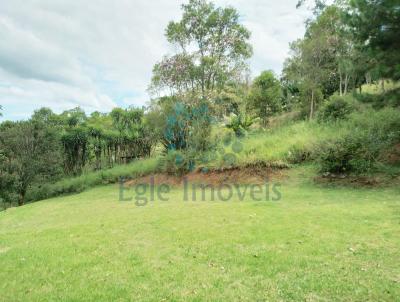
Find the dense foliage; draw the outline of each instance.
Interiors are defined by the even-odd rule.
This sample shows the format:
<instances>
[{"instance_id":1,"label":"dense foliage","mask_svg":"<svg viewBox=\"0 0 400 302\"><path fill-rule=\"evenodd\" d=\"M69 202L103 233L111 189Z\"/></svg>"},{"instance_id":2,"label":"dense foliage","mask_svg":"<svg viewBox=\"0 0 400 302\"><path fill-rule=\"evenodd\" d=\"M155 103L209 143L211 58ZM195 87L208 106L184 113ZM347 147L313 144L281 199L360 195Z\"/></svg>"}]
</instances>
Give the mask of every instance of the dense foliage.
<instances>
[{"instance_id":1,"label":"dense foliage","mask_svg":"<svg viewBox=\"0 0 400 302\"><path fill-rule=\"evenodd\" d=\"M79 108L67 111L57 115L47 108L42 108L34 113L30 120L22 122L5 122L0 125L0 164L2 168L0 176L0 186L5 187L1 191L1 197L3 201L18 200L18 204L23 204L28 188L34 183L39 182L54 181L64 176L79 175L85 170L97 170L128 162L140 158L149 157L156 140L148 125L144 111L140 109L123 109L117 108L107 115L95 112L89 117Z\"/></svg>"},{"instance_id":2,"label":"dense foliage","mask_svg":"<svg viewBox=\"0 0 400 302\"><path fill-rule=\"evenodd\" d=\"M345 20L346 24L350 26L353 36L361 45L362 50L373 60L373 66L382 77L389 78L396 80L400 79L400 5L398 1L394 0L382 0L378 1L372 0L351 0L348 6L349 9Z\"/></svg>"},{"instance_id":3,"label":"dense foliage","mask_svg":"<svg viewBox=\"0 0 400 302\"><path fill-rule=\"evenodd\" d=\"M318 120L321 122L325 122L336 121L341 120L347 118L349 114L353 112L355 108L353 104L349 99L350 98L343 97L336 95L332 95L329 99L325 104L323 104L318 113Z\"/></svg>"},{"instance_id":4,"label":"dense foliage","mask_svg":"<svg viewBox=\"0 0 400 302\"><path fill-rule=\"evenodd\" d=\"M397 1L386 0L382 1L358 0L351 1L335 1L333 5L326 6L320 1L316 1L317 5L314 11L314 18L308 21L304 38L292 43L291 48L293 54L286 60L283 72L283 82L291 88L292 95L298 97L304 109L308 107L306 111L312 120L320 102L337 91L341 96L357 89L361 92L363 84L368 84L380 82L384 91L384 79L399 80L399 41L397 37L400 35L399 8Z\"/></svg>"},{"instance_id":5,"label":"dense foliage","mask_svg":"<svg viewBox=\"0 0 400 302\"><path fill-rule=\"evenodd\" d=\"M168 42L175 46L178 51L175 55L164 57L161 62L154 66L151 90L160 91L166 90L174 95L189 96L193 99L211 99L215 93L221 91L227 82L240 80L247 66L245 60L251 56L252 49L248 42L251 33L239 22L239 14L233 7L220 8L209 2L202 0L190 0L188 4L182 5L183 15L179 22L170 22L165 33Z\"/></svg>"},{"instance_id":6,"label":"dense foliage","mask_svg":"<svg viewBox=\"0 0 400 302\"><path fill-rule=\"evenodd\" d=\"M318 158L321 165L321 172L340 173L364 173L370 171L375 168L383 153L392 146L400 142L400 125L399 112L396 110L382 110L378 112L371 111L367 114L355 116L347 126L349 131L335 139L329 139L321 145L318 151Z\"/></svg>"},{"instance_id":7,"label":"dense foliage","mask_svg":"<svg viewBox=\"0 0 400 302\"><path fill-rule=\"evenodd\" d=\"M255 112L257 116L261 118L263 126L266 126L268 122L268 118L277 113L281 112L283 107L282 100L282 94L281 85L278 79L276 79L272 71L264 71L257 77L254 80L250 90L249 101L249 107Z\"/></svg>"}]
</instances>

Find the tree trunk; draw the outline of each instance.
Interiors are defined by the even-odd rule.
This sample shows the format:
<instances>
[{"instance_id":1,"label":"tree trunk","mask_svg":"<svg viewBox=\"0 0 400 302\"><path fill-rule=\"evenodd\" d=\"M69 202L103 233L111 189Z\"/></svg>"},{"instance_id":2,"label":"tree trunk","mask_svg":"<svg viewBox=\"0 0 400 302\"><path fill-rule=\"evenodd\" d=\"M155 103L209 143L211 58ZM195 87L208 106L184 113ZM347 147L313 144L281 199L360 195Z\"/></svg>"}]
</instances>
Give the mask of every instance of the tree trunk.
<instances>
[{"instance_id":1,"label":"tree trunk","mask_svg":"<svg viewBox=\"0 0 400 302\"><path fill-rule=\"evenodd\" d=\"M314 90L312 90L311 93L311 99L310 114L310 120L314 119L313 118L314 112Z\"/></svg>"},{"instance_id":2,"label":"tree trunk","mask_svg":"<svg viewBox=\"0 0 400 302\"><path fill-rule=\"evenodd\" d=\"M342 73L339 71L340 78L339 89L340 96L342 96L343 92L342 94L342 80L343 82L342 77Z\"/></svg>"},{"instance_id":3,"label":"tree trunk","mask_svg":"<svg viewBox=\"0 0 400 302\"><path fill-rule=\"evenodd\" d=\"M384 84L385 80L383 79L382 78L381 83L382 92L385 92L385 82Z\"/></svg>"},{"instance_id":4,"label":"tree trunk","mask_svg":"<svg viewBox=\"0 0 400 302\"><path fill-rule=\"evenodd\" d=\"M368 86L371 82L371 77L369 73L368 72L365 76L366 82Z\"/></svg>"},{"instance_id":5,"label":"tree trunk","mask_svg":"<svg viewBox=\"0 0 400 302\"><path fill-rule=\"evenodd\" d=\"M347 73L345 76L345 81L344 86L345 84L344 89L344 93L342 94L346 95L347 93L348 88L349 76Z\"/></svg>"},{"instance_id":6,"label":"tree trunk","mask_svg":"<svg viewBox=\"0 0 400 302\"><path fill-rule=\"evenodd\" d=\"M25 203L25 196L26 192L22 192L19 194L18 205L19 206L23 206Z\"/></svg>"}]
</instances>

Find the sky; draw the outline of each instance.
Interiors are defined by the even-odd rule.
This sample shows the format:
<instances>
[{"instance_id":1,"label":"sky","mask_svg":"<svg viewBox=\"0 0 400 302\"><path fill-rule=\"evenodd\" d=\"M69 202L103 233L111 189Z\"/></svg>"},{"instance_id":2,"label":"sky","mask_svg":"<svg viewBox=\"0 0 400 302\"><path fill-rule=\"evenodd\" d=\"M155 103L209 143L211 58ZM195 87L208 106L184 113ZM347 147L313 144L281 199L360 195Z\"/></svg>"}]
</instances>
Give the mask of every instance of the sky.
<instances>
[{"instance_id":1,"label":"sky","mask_svg":"<svg viewBox=\"0 0 400 302\"><path fill-rule=\"evenodd\" d=\"M88 113L95 111L106 112L117 106L122 107L146 105L150 99L146 91L150 82L152 68L164 55L174 53L164 36L165 28L170 20L179 20L181 13L181 5L185 0L6 0L0 0L0 104L3 108L3 116L0 121L26 119L38 108L48 107L57 113L80 106ZM310 12L305 8L296 9L297 0L215 0L217 6L233 6L239 11L242 23L252 32L251 43L255 54L249 61L253 77L264 70L271 69L279 76L284 60L287 56L290 42L304 36L304 22Z\"/></svg>"}]
</instances>

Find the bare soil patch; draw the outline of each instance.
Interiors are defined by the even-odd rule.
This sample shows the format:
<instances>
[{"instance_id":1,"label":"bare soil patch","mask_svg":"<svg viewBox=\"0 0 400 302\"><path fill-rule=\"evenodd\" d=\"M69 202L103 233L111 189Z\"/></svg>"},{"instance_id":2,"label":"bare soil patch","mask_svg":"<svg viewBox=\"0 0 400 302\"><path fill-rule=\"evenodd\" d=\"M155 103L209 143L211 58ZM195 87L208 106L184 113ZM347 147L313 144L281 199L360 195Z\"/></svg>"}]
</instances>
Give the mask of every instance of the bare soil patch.
<instances>
[{"instance_id":1,"label":"bare soil patch","mask_svg":"<svg viewBox=\"0 0 400 302\"><path fill-rule=\"evenodd\" d=\"M138 178L127 181L126 185L148 184L153 181L155 185L166 184L172 186L179 186L183 184L184 180L191 183L199 183L212 185L229 184L264 184L264 182L281 180L287 178L287 176L284 169L280 169L263 166L259 166L249 165L250 166L219 169L215 169L205 172L198 170L181 176L165 174L161 173Z\"/></svg>"}]
</instances>

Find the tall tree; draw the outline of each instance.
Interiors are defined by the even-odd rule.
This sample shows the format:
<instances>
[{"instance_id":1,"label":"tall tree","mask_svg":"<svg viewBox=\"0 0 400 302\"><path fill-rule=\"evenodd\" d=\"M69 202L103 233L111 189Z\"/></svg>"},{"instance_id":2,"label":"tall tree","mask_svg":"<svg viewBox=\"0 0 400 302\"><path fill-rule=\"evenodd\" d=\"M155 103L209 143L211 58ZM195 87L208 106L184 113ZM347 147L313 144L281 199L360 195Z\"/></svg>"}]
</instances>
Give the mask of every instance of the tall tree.
<instances>
[{"instance_id":1,"label":"tall tree","mask_svg":"<svg viewBox=\"0 0 400 302\"><path fill-rule=\"evenodd\" d=\"M66 111L61 114L61 119L63 120L64 128L61 139L64 150L64 169L67 174L74 175L80 174L86 163L89 155L88 148L89 136L86 124L87 118L85 112L79 108L74 108L74 109Z\"/></svg>"},{"instance_id":2,"label":"tall tree","mask_svg":"<svg viewBox=\"0 0 400 302\"><path fill-rule=\"evenodd\" d=\"M315 19L308 21L306 31L304 38L297 41L291 44L292 55L285 63L283 74L286 82L298 87L303 98L303 102L308 104L309 110L309 119L313 118L319 95L327 97L338 91L342 94L346 93L349 87L350 79L353 74L354 66L352 59L353 46L351 42L351 37L343 24L341 15L342 11L340 7L336 5L326 6L320 3L317 5L318 9L314 10Z\"/></svg>"},{"instance_id":3,"label":"tall tree","mask_svg":"<svg viewBox=\"0 0 400 302\"><path fill-rule=\"evenodd\" d=\"M351 28L354 36L363 47L363 49L370 57L376 60L376 65L382 77L396 80L400 80L400 5L398 0L351 0L348 8L348 12L346 20L347 25Z\"/></svg>"},{"instance_id":4,"label":"tall tree","mask_svg":"<svg viewBox=\"0 0 400 302\"><path fill-rule=\"evenodd\" d=\"M239 22L239 14L234 8L230 7L225 8L215 7L213 3L202 0L190 0L188 4L182 5L183 15L179 22L170 22L166 30L166 39L179 50L175 55L163 58L163 60L154 66L151 90L156 91L169 90L172 95L176 94L180 95L188 93L192 96L198 96L204 100L209 98L215 90L220 90L229 80L240 78L247 66L245 61L252 55L252 49L248 42L251 33Z\"/></svg>"}]
</instances>

